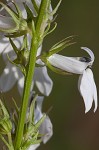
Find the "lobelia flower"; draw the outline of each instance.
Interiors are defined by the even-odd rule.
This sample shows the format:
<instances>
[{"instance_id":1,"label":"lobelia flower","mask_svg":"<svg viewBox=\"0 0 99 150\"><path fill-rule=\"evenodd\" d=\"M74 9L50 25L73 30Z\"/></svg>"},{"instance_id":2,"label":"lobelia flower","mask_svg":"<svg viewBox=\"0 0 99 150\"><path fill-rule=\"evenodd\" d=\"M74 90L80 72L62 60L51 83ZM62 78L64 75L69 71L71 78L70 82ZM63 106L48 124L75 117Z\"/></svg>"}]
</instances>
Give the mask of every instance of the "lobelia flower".
<instances>
[{"instance_id":1,"label":"lobelia flower","mask_svg":"<svg viewBox=\"0 0 99 150\"><path fill-rule=\"evenodd\" d=\"M95 106L94 111L95 112L97 108L98 103L97 100L97 92L96 85L94 79L93 74L91 70L91 67L94 61L94 55L92 51L89 48L83 47L80 48L84 50L90 55L90 59L89 57L68 57L57 54L54 54L47 58L47 63L48 63L54 67L60 69L61 71L65 71L70 73L79 74L80 74L79 80L78 83L78 88L80 92L82 97L83 97L85 105L85 112L87 112L91 109L93 101L94 101Z\"/></svg>"},{"instance_id":2,"label":"lobelia flower","mask_svg":"<svg viewBox=\"0 0 99 150\"><path fill-rule=\"evenodd\" d=\"M53 127L49 117L47 115L45 119L46 120L44 120L39 129L39 132L42 136L43 134L42 139L43 143L46 144L46 142L50 139L53 134ZM35 123L37 123L43 116L42 109L42 105L44 98L43 96L38 96L37 101L36 99L37 103L37 106L36 106L34 114L35 118ZM41 144L34 144L36 145L31 145L29 149L27 150L33 150L37 149L40 145Z\"/></svg>"},{"instance_id":3,"label":"lobelia flower","mask_svg":"<svg viewBox=\"0 0 99 150\"><path fill-rule=\"evenodd\" d=\"M1 75L0 76L0 91L1 89L4 93L5 92L9 90L17 83L19 91L22 94L23 89L24 85L24 77L21 72L17 67L10 63L7 57L7 53L11 59L15 58L16 56L15 52L14 52L10 43L9 42L8 38L6 36L5 38L3 34L0 37L0 54L2 54L4 62L5 62L6 66L3 71ZM47 72L47 68L45 66L43 67L36 67L35 70L34 76L33 83L32 85L36 84L37 87L41 93L47 96L49 95L52 89L53 83L49 76L48 76ZM23 1L16 0L16 2L22 12L23 18L26 18L27 16L25 9L22 3L22 2L26 2L29 7L32 11L34 14L34 7L33 9L31 1L21 0ZM2 16L0 16L0 27L4 26L3 27L5 28L8 27L13 24L13 28L15 24L7 20L7 22L2 19ZM20 45L21 47L23 41L23 37L22 36L14 39L13 40L14 42L17 47L20 48ZM9 17L6 11L4 10L3 9L0 13L3 15L6 15L6 17ZM38 5L39 6L41 1L39 0L36 1ZM9 3L10 7L11 5L12 9L14 9L12 3ZM38 55L41 51L41 46L38 51ZM29 43L30 42L30 38L31 37L27 37L29 38ZM30 43L29 44L29 48L30 47ZM11 17L10 18L11 20Z\"/></svg>"}]
</instances>

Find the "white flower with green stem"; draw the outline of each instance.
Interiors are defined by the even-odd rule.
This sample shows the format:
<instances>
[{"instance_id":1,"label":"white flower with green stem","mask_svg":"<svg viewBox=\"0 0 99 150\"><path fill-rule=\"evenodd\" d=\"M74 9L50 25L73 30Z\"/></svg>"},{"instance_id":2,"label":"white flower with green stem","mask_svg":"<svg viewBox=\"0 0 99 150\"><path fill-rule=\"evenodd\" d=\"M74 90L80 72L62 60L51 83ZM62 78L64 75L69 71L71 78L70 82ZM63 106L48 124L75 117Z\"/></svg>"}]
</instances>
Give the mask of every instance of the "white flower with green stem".
<instances>
[{"instance_id":1,"label":"white flower with green stem","mask_svg":"<svg viewBox=\"0 0 99 150\"><path fill-rule=\"evenodd\" d=\"M15 52L14 52L12 47L10 43L9 42L9 38L8 38L3 35L1 36L0 45L0 52L3 57L4 62L6 66L3 71L1 75L0 76L0 88L3 92L7 92L9 90L17 83L20 94L22 95L22 93L24 85L24 77L19 68L10 63L8 59L7 54L13 60L16 56ZM35 68L35 72L32 85L34 85L35 84L41 93L47 96L49 95L52 89L53 83L49 76L47 72L47 68L44 66L42 67L37 67ZM0 28L3 30L8 30L9 26L11 29L12 27L15 28L15 23L12 18L10 17L9 17L7 12L4 9L3 11L2 9L1 14L5 16L0 16ZM26 2L27 6L32 9L31 10L34 15L36 15L35 11L31 2L32 1L25 1L25 0L21 2L22 1L17 0L16 2L18 6L22 12L22 17L26 19L27 18L27 14L23 4L22 2ZM21 37L14 38L13 40L16 46L20 49L21 46L23 42L23 36L19 36ZM8 4L11 8L15 10L13 3L9 2ZM31 40L29 34L28 36L28 40L29 40L28 46L30 49L30 44ZM40 54L42 50L41 45L40 48L39 47L37 56L38 55ZM40 5L40 1L36 1L36 2L38 6ZM12 21L10 20L12 19ZM13 21L13 23L11 22ZM50 8L51 10L51 7ZM32 87L33 89L33 86Z\"/></svg>"},{"instance_id":2,"label":"white flower with green stem","mask_svg":"<svg viewBox=\"0 0 99 150\"><path fill-rule=\"evenodd\" d=\"M54 30L56 26L50 31L50 27L52 20L53 16L56 12L62 0L60 0L58 4L54 10L52 10L51 5L51 0L46 0L38 1L40 0L23 1L25 0L20 1L16 0L16 4L12 1L13 2L8 2L8 6L7 6L0 2L2 9L0 17L0 30L6 34L1 36L2 37L1 41L1 49L0 53L2 53L3 58L7 65L2 74L0 78L0 83L1 81L0 87L2 91L7 91L13 87L16 82L18 82L19 91L23 90L22 95L22 99L20 108L18 108L17 113L17 121L15 127L15 134L12 142L12 133L8 136L8 140L9 144L5 142L4 136L2 139L8 147L9 150L18 149L27 150L27 149L31 150L36 149L39 145L42 140L44 144L49 140L53 133L52 124L48 116L42 113L42 101L39 97L35 107L35 100L29 105L29 99L32 85L35 83L38 88L40 92L48 96L50 94L52 87L52 82L47 73L46 65L52 70L57 73L64 74L72 73L80 75L78 84L79 90L84 100L86 110L84 111L87 112L91 109L94 100L95 105L94 112L97 108L97 91L95 83L91 69L90 69L94 61L94 55L92 51L86 47L82 47L91 57L68 57L57 54L60 51L70 45L75 44L72 41L73 36L64 39L53 46L49 51L45 52L42 49L42 44L45 37ZM6 13L8 11L9 15ZM27 110L28 107L29 113ZM4 8L6 11L5 13Z\"/></svg>"},{"instance_id":3,"label":"white flower with green stem","mask_svg":"<svg viewBox=\"0 0 99 150\"><path fill-rule=\"evenodd\" d=\"M42 118L42 114L40 107L39 109L38 105L35 110L35 120L37 120L37 124L33 121L30 116L30 120L27 123L25 122L28 105L30 94L32 82L32 77L41 92L46 95L50 95L49 94L52 88L52 82L48 75L47 76L47 72L46 68L42 62L38 60L36 61L36 57L38 57L39 49L41 52L41 47L43 40L45 36L53 31L53 28L51 31L50 28L51 21L58 8L61 1L61 0L60 1L54 10L52 12L50 0L42 0L40 5L40 9L39 10L39 5L36 3L39 1L31 0L31 6L28 5L28 0L27 2L22 4L25 9L27 15L25 19L24 14L24 13L20 11L20 6L21 8L20 2L16 1L17 3L16 5L12 0L11 5L8 2L8 6L4 5L1 1L0 3L5 10L10 14L8 15L1 15L0 30L6 34L4 38L2 37L1 51L3 58L7 65L6 69L4 71L3 78L1 74L1 82L3 79L3 84L0 85L1 90L8 90L10 84L12 88L18 78L22 78L21 79L18 84L20 85L24 84L24 88L22 96L21 106L18 110L18 116L17 125L15 129L14 146L10 136L9 144L8 145L5 141L3 137L4 144L5 143L9 149L12 148L16 149L20 149L20 146L23 149L27 149L31 145L33 145L33 150L34 148L35 150L34 145L40 143L40 140L38 140L38 136L39 132L43 135L42 140L45 144L52 135L52 125L48 117L47 118L44 114ZM41 116L40 120L38 120L38 116L36 119L36 109L38 109L37 111ZM31 7L33 3L35 14L34 13ZM35 69L35 66L36 62L39 68ZM4 83L5 85L8 81L8 86L4 87ZM15 75L12 77L13 76L8 76L10 73ZM25 79L24 80L23 77L20 77L23 73ZM34 115L31 113L28 115L32 116ZM18 68L21 72L22 71L21 75L20 74ZM8 39L6 38L9 38L9 42L8 44ZM13 78L14 82L11 82ZM26 83L23 83L23 79L24 81ZM10 143L11 147L9 148ZM2 14L5 12L1 12ZM39 69L40 67L40 71L39 73ZM9 77L8 79L5 77ZM4 20L6 19L7 21ZM11 50L13 49L14 51Z\"/></svg>"}]
</instances>

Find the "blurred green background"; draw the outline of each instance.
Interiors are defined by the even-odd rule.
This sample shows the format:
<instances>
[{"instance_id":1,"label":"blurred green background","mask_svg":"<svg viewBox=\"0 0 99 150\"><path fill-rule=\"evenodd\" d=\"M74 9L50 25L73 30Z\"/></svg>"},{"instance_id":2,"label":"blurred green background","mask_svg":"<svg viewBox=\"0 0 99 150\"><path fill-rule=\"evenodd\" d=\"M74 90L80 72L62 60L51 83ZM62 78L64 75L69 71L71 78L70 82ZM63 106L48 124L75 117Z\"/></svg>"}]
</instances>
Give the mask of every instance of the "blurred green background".
<instances>
[{"instance_id":1,"label":"blurred green background","mask_svg":"<svg viewBox=\"0 0 99 150\"><path fill-rule=\"evenodd\" d=\"M53 89L51 95L45 98L43 109L45 113L52 105L53 108L49 114L50 117L53 124L53 129L54 133L52 138L50 140L46 145L42 144L38 150L99 150L99 109L94 114L93 108L85 115L84 108L84 103L82 98L79 93L77 85L78 83L78 75L66 76L62 76L54 73L48 70L49 74L52 79L54 83ZM61 5L58 11L58 15L55 21L58 23L57 30L56 28L55 32L48 36L43 46L45 50L49 48L54 44L65 37L72 35L78 35L78 37L74 40L78 43L69 47L60 53L69 56L86 56L86 52L80 49L81 46L85 46L90 48L94 53L96 58L92 69L94 73L95 81L96 81L97 89L99 88L99 32L99 1L93 0L68 0L63 0ZM16 92L17 88L16 86L9 92L4 94L4 97L8 99L7 103L11 106L12 105L11 98L12 97L11 92L14 96L20 102L20 97ZM57 4L58 0L52 0L53 8Z\"/></svg>"}]
</instances>

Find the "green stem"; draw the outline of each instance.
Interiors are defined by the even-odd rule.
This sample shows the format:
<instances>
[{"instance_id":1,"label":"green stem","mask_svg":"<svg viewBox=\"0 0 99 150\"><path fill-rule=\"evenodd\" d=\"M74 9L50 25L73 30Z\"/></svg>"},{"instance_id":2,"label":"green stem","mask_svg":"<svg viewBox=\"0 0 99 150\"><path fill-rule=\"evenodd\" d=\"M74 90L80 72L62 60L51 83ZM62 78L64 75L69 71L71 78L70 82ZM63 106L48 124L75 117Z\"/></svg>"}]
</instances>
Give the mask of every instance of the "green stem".
<instances>
[{"instance_id":1,"label":"green stem","mask_svg":"<svg viewBox=\"0 0 99 150\"><path fill-rule=\"evenodd\" d=\"M51 0L42 0L41 4L42 8L41 6L39 10L40 15L38 15L38 18L36 24L36 31L39 38L43 38L42 37L44 34L45 29L48 22L47 22L49 18L49 15L48 8L50 5Z\"/></svg>"},{"instance_id":2,"label":"green stem","mask_svg":"<svg viewBox=\"0 0 99 150\"><path fill-rule=\"evenodd\" d=\"M35 43L33 39L31 46L30 53L30 58L28 70L27 75L25 81L23 96L22 101L22 106L20 112L19 120L16 134L15 145L15 150L17 150L20 146L22 139L24 126L25 118L26 118L26 114L28 103L30 93L30 89L31 85L34 72L35 67L36 55L38 46L37 44L33 44Z\"/></svg>"},{"instance_id":3,"label":"green stem","mask_svg":"<svg viewBox=\"0 0 99 150\"><path fill-rule=\"evenodd\" d=\"M30 94L30 90L33 77L35 68L36 56L40 41L41 34L42 35L43 35L45 28L44 16L46 15L48 6L50 0L42 0L39 13L38 16L36 26L36 34L33 35L30 51L29 65L28 68L27 74L25 80L24 90L22 99L22 103L20 111L18 125L16 133L15 141L14 146L15 150L18 150L20 147L22 140L24 128L25 119L26 117L26 113L28 105L28 102ZM41 30L42 28L43 27L43 30ZM43 23L44 24L44 28L43 25Z\"/></svg>"}]
</instances>

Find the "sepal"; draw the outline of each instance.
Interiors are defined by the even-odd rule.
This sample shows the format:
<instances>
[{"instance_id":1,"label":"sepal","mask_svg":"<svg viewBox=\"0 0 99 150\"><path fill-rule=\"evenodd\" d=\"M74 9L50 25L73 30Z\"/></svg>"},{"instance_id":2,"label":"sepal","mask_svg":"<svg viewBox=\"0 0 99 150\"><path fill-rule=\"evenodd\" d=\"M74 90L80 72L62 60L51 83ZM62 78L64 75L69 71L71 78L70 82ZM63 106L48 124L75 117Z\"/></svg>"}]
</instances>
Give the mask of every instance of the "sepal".
<instances>
[{"instance_id":1,"label":"sepal","mask_svg":"<svg viewBox=\"0 0 99 150\"><path fill-rule=\"evenodd\" d=\"M26 11L27 13L27 23L29 23L33 20L35 20L35 18L32 11L31 10L26 3L23 3Z\"/></svg>"},{"instance_id":2,"label":"sepal","mask_svg":"<svg viewBox=\"0 0 99 150\"><path fill-rule=\"evenodd\" d=\"M47 51L45 52L41 55L36 58L38 59L42 59L40 60L44 61L45 64L47 62L47 58L54 54L55 54L61 51L67 47L72 45L73 44L77 43L73 41L75 36L70 36L60 41L53 46Z\"/></svg>"},{"instance_id":3,"label":"sepal","mask_svg":"<svg viewBox=\"0 0 99 150\"><path fill-rule=\"evenodd\" d=\"M60 41L53 46L51 48L48 52L48 57L52 55L61 51L67 47L72 45L73 44L77 43L73 41L75 36L70 36Z\"/></svg>"},{"instance_id":4,"label":"sepal","mask_svg":"<svg viewBox=\"0 0 99 150\"><path fill-rule=\"evenodd\" d=\"M39 7L36 1L37 0L31 0L31 1L36 12L38 15L39 9Z\"/></svg>"},{"instance_id":5,"label":"sepal","mask_svg":"<svg viewBox=\"0 0 99 150\"><path fill-rule=\"evenodd\" d=\"M57 25L56 21L54 24L54 27L50 30L51 23L50 21L47 27L47 28L44 33L43 38L50 34L56 29Z\"/></svg>"},{"instance_id":6,"label":"sepal","mask_svg":"<svg viewBox=\"0 0 99 150\"><path fill-rule=\"evenodd\" d=\"M27 148L34 144L39 144L41 141L41 137L40 139L41 135L39 133L39 128L45 119L46 117L45 113L38 122L37 120L37 123L35 123L35 118L34 114L35 110L36 100L38 96L39 95L36 95L30 105L30 108L29 108L26 120L25 125L24 131L23 138L21 146L22 150L24 150L25 147L27 147Z\"/></svg>"},{"instance_id":7,"label":"sepal","mask_svg":"<svg viewBox=\"0 0 99 150\"><path fill-rule=\"evenodd\" d=\"M55 13L56 14L57 11L62 1L63 0L59 0L58 4L56 6L51 13L52 17Z\"/></svg>"},{"instance_id":8,"label":"sepal","mask_svg":"<svg viewBox=\"0 0 99 150\"><path fill-rule=\"evenodd\" d=\"M0 134L6 134L6 135L11 132L12 128L12 123L11 123L9 114L6 108L0 99Z\"/></svg>"}]
</instances>

